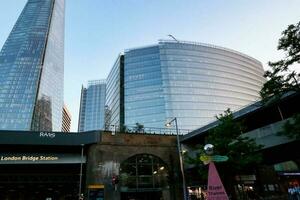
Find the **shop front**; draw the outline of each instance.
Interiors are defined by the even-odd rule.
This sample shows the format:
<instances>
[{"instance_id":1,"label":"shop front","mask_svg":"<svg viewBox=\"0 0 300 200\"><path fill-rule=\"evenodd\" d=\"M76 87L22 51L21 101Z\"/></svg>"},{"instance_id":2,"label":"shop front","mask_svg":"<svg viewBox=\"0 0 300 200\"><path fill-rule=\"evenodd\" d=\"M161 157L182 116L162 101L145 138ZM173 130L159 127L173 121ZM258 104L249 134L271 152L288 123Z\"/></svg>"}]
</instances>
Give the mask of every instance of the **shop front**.
<instances>
[{"instance_id":1,"label":"shop front","mask_svg":"<svg viewBox=\"0 0 300 200\"><path fill-rule=\"evenodd\" d=\"M80 188L84 188L85 178L85 169L87 161L86 156L89 144L97 143L98 133L90 133L90 135L79 133L73 133L69 134L65 133L28 132L22 131L18 132L10 131L0 131L0 199L11 200L39 200L43 199L52 200L69 200L78 199L80 193Z\"/></svg>"}]
</instances>

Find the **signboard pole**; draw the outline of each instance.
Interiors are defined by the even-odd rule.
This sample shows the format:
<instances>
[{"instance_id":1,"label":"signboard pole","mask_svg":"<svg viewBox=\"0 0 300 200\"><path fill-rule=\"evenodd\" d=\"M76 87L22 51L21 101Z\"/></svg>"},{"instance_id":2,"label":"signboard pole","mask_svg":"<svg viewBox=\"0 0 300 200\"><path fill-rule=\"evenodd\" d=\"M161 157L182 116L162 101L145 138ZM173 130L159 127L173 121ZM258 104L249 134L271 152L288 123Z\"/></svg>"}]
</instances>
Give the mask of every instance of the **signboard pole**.
<instances>
[{"instance_id":1,"label":"signboard pole","mask_svg":"<svg viewBox=\"0 0 300 200\"><path fill-rule=\"evenodd\" d=\"M225 190L223 185L216 168L214 162L224 162L228 160L228 157L226 156L217 155L213 155L214 149L213 151L214 147L212 144L207 144L204 146L204 150L206 154L207 155L202 155L201 154L200 159L205 165L209 164L208 180L208 184L207 191L208 191L207 196L207 200L229 200L228 196Z\"/></svg>"}]
</instances>

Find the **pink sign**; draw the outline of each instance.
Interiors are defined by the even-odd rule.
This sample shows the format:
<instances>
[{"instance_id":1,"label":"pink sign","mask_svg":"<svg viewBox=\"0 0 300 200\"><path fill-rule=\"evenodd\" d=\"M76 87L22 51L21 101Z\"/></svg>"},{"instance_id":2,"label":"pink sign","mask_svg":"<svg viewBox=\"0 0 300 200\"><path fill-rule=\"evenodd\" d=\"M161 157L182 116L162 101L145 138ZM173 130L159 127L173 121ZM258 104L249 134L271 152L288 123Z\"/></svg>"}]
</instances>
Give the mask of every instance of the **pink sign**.
<instances>
[{"instance_id":1,"label":"pink sign","mask_svg":"<svg viewBox=\"0 0 300 200\"><path fill-rule=\"evenodd\" d=\"M225 190L218 173L215 166L213 162L210 162L209 165L208 185L208 187L207 200L227 200L229 199L227 195Z\"/></svg>"}]
</instances>

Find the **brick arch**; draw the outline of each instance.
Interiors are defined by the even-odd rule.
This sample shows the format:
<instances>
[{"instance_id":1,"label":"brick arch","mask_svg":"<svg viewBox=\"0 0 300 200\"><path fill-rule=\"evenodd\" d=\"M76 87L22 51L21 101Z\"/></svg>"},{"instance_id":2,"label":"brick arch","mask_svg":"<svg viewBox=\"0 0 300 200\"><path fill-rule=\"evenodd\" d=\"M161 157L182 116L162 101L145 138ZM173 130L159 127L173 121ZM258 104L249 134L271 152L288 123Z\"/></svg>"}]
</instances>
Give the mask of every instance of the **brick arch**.
<instances>
[{"instance_id":1,"label":"brick arch","mask_svg":"<svg viewBox=\"0 0 300 200\"><path fill-rule=\"evenodd\" d=\"M173 184L170 187L170 193L171 197L165 198L166 200L174 199L178 192L180 191L175 183L179 181L178 176L179 168L177 144L176 136L171 136L139 134L121 134L113 135L105 133L101 135L101 139L99 143L90 146L88 156L86 186L97 184L105 185L105 196L109 199L120 199L120 188L117 188L117 192L112 186L112 176L120 174L119 168L122 163L128 159L139 154L148 154L160 158L163 162L168 172Z\"/></svg>"},{"instance_id":2,"label":"brick arch","mask_svg":"<svg viewBox=\"0 0 300 200\"><path fill-rule=\"evenodd\" d=\"M156 154L157 153L152 152L148 153L150 152L134 152L130 154L123 158L119 160L121 166L126 160L127 160L133 157L140 155L149 155L159 158L169 169L169 162L165 160L161 156Z\"/></svg>"},{"instance_id":3,"label":"brick arch","mask_svg":"<svg viewBox=\"0 0 300 200\"><path fill-rule=\"evenodd\" d=\"M168 162L165 161L160 157L156 155L149 153L139 153L135 154L131 156L127 157L127 158L120 162L120 167L128 160L132 158L136 157L140 155L147 155L152 156L159 159L159 162L160 160L163 164L163 165L167 167L167 169L165 170L169 171L169 166Z\"/></svg>"},{"instance_id":4,"label":"brick arch","mask_svg":"<svg viewBox=\"0 0 300 200\"><path fill-rule=\"evenodd\" d=\"M125 191L120 191L125 193L129 190L133 191L137 190L143 192L140 188L146 188L150 191L154 192L158 190L155 189L160 189L160 192L165 192L169 193L170 183L169 179L170 175L169 167L167 163L163 161L160 157L147 153L138 153L133 156L129 157L120 164L119 169L119 178L121 186L128 189ZM146 177L143 182L139 180Z\"/></svg>"}]
</instances>

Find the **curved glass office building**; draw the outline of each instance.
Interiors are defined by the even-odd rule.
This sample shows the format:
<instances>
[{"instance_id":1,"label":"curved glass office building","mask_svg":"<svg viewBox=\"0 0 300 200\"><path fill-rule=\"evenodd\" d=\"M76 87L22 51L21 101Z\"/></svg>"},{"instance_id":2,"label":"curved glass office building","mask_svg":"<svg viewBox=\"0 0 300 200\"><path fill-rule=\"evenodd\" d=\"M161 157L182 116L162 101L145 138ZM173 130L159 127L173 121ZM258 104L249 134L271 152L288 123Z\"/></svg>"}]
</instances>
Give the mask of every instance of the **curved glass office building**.
<instances>
[{"instance_id":1,"label":"curved glass office building","mask_svg":"<svg viewBox=\"0 0 300 200\"><path fill-rule=\"evenodd\" d=\"M166 121L173 117L177 117L179 129L196 129L214 120L216 115L221 113L228 108L232 110L236 110L250 103L259 99L259 92L264 81L262 64L257 60L239 52L224 48L211 45L189 42L165 41L161 41L156 45L126 50L124 54L124 102L125 124L128 126L133 126L137 123L142 124L146 127L164 128Z\"/></svg>"}]
</instances>

